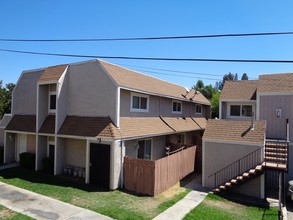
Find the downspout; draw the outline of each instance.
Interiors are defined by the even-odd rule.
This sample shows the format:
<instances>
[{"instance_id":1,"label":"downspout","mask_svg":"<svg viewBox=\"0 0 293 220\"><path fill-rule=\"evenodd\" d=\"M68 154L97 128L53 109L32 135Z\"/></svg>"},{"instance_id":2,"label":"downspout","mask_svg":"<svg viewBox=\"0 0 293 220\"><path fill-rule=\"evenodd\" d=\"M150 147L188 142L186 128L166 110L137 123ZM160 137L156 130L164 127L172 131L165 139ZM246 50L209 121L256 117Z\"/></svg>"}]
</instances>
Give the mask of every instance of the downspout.
<instances>
[{"instance_id":1,"label":"downspout","mask_svg":"<svg viewBox=\"0 0 293 220\"><path fill-rule=\"evenodd\" d=\"M290 137L289 139L290 134L289 125L289 119L286 119L286 130L287 142L290 142Z\"/></svg>"}]
</instances>

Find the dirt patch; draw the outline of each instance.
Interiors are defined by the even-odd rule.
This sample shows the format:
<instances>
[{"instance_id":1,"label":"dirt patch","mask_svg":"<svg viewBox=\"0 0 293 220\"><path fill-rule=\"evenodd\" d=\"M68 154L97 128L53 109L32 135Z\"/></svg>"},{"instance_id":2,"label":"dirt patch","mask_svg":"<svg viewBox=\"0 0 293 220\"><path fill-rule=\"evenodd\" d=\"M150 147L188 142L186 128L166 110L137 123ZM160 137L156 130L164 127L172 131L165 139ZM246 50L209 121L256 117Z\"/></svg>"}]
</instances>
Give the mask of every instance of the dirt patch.
<instances>
[{"instance_id":1,"label":"dirt patch","mask_svg":"<svg viewBox=\"0 0 293 220\"><path fill-rule=\"evenodd\" d=\"M177 184L165 191L159 195L158 194L157 198L160 202L165 201L172 198L174 196L180 193L185 191L187 189L180 187L180 184L179 183Z\"/></svg>"},{"instance_id":2,"label":"dirt patch","mask_svg":"<svg viewBox=\"0 0 293 220\"><path fill-rule=\"evenodd\" d=\"M0 211L0 219L9 218L13 217L15 214L14 212L8 209L4 209Z\"/></svg>"},{"instance_id":3,"label":"dirt patch","mask_svg":"<svg viewBox=\"0 0 293 220\"><path fill-rule=\"evenodd\" d=\"M204 203L205 204L209 206L218 208L224 210L224 211L232 214L241 215L240 210L240 208L246 207L245 206L240 204L227 201L219 201L209 200L205 200Z\"/></svg>"}]
</instances>

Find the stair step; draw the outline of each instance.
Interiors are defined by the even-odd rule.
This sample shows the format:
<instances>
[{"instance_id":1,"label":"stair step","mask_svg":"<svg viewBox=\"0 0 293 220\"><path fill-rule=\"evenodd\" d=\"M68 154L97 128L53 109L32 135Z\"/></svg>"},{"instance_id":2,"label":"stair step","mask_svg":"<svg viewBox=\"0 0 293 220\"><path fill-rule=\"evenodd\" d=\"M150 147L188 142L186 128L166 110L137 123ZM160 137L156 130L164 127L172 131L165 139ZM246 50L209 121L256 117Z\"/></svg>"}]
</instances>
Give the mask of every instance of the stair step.
<instances>
[{"instance_id":1,"label":"stair step","mask_svg":"<svg viewBox=\"0 0 293 220\"><path fill-rule=\"evenodd\" d=\"M285 164L276 163L268 162L263 162L263 165L267 167L267 168L271 168L285 170L287 169L287 165Z\"/></svg>"},{"instance_id":2,"label":"stair step","mask_svg":"<svg viewBox=\"0 0 293 220\"><path fill-rule=\"evenodd\" d=\"M287 158L273 157L271 157L265 156L265 160L278 161L280 161L287 162Z\"/></svg>"},{"instance_id":3,"label":"stair step","mask_svg":"<svg viewBox=\"0 0 293 220\"><path fill-rule=\"evenodd\" d=\"M250 174L245 172L245 174L244 172L242 176L245 177L249 177L250 175Z\"/></svg>"},{"instance_id":4,"label":"stair step","mask_svg":"<svg viewBox=\"0 0 293 220\"><path fill-rule=\"evenodd\" d=\"M250 169L249 172L249 174L255 174L256 172L256 170L254 169Z\"/></svg>"},{"instance_id":5,"label":"stair step","mask_svg":"<svg viewBox=\"0 0 293 220\"><path fill-rule=\"evenodd\" d=\"M242 176L238 176L237 179L238 180L242 181L243 179L244 181L244 177Z\"/></svg>"},{"instance_id":6,"label":"stair step","mask_svg":"<svg viewBox=\"0 0 293 220\"><path fill-rule=\"evenodd\" d=\"M225 185L227 187L231 187L232 185L232 183L230 182L226 182Z\"/></svg>"},{"instance_id":7,"label":"stair step","mask_svg":"<svg viewBox=\"0 0 293 220\"><path fill-rule=\"evenodd\" d=\"M263 166L261 165L259 165L255 167L255 170L260 171L264 170L263 169Z\"/></svg>"},{"instance_id":8,"label":"stair step","mask_svg":"<svg viewBox=\"0 0 293 220\"><path fill-rule=\"evenodd\" d=\"M218 188L221 189L219 190L226 189L226 186L222 185Z\"/></svg>"},{"instance_id":9,"label":"stair step","mask_svg":"<svg viewBox=\"0 0 293 220\"><path fill-rule=\"evenodd\" d=\"M233 184L237 184L238 182L238 180L236 179L232 179L230 182Z\"/></svg>"},{"instance_id":10,"label":"stair step","mask_svg":"<svg viewBox=\"0 0 293 220\"><path fill-rule=\"evenodd\" d=\"M280 147L276 148L270 147L266 147L265 150L266 152L270 151L275 152L275 151L282 152L287 152L287 146L286 148L284 147L278 148Z\"/></svg>"},{"instance_id":11,"label":"stair step","mask_svg":"<svg viewBox=\"0 0 293 220\"><path fill-rule=\"evenodd\" d=\"M282 153L270 152L266 152L265 155L268 156L279 157L283 158L283 157L287 158L287 153Z\"/></svg>"}]
</instances>

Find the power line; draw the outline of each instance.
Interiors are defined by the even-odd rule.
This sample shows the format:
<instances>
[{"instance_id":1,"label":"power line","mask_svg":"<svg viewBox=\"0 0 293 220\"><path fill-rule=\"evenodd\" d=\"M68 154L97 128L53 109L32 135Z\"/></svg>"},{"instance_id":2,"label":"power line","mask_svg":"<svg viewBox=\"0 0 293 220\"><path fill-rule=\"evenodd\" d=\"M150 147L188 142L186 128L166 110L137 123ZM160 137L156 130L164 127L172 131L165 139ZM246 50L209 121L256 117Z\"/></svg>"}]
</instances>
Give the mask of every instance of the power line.
<instances>
[{"instance_id":1,"label":"power line","mask_svg":"<svg viewBox=\"0 0 293 220\"><path fill-rule=\"evenodd\" d=\"M266 60L244 59L222 59L200 58L175 58L153 57L140 57L118 56L113 56L91 55L87 55L71 54L55 53L39 52L25 51L17 50L1 49L0 47L0 51L5 52L19 53L26 54L38 55L55 56L69 57L84 58L91 58L110 59L114 59L135 60L139 60L160 61L176 61L197 62L233 62L254 63L293 63L293 60Z\"/></svg>"},{"instance_id":2,"label":"power line","mask_svg":"<svg viewBox=\"0 0 293 220\"><path fill-rule=\"evenodd\" d=\"M262 36L283 35L292 35L293 33L293 32L260 32L258 33L246 33L226 34L222 34L200 35L196 35L174 36L170 36L148 37L140 37L118 38L91 38L85 39L87 38L75 39L16 39L4 38L0 39L0 41L5 42L92 42L97 41L95 42L102 41L131 41L152 40L167 40L184 39L188 39L209 38L213 38L234 37L241 37L258 36Z\"/></svg>"},{"instance_id":3,"label":"power line","mask_svg":"<svg viewBox=\"0 0 293 220\"><path fill-rule=\"evenodd\" d=\"M176 74L162 73L154 71L149 71L143 70L143 72L157 74L164 75L173 76L187 78L203 79L206 80L222 80L218 78L217 79L213 78L208 78L198 77L192 76L182 75ZM133 68L133 70L138 70L135 68Z\"/></svg>"},{"instance_id":4,"label":"power line","mask_svg":"<svg viewBox=\"0 0 293 220\"><path fill-rule=\"evenodd\" d=\"M220 74L216 74L202 73L186 71L173 70L169 69L154 68L141 66L132 65L124 64L120 64L116 63L117 65L128 66L133 68L133 67L142 71L146 71L142 69L145 69L156 70L168 72L181 73L183 73L193 75L199 75L216 76L223 76Z\"/></svg>"}]
</instances>

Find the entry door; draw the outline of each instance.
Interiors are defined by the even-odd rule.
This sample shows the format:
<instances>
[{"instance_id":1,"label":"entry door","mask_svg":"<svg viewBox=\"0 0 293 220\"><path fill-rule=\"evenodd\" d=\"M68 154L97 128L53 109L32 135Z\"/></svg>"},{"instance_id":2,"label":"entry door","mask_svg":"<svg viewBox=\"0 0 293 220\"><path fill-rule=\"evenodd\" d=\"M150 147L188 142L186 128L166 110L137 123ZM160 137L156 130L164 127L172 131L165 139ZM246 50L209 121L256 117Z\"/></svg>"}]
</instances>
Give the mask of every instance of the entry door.
<instances>
[{"instance_id":1,"label":"entry door","mask_svg":"<svg viewBox=\"0 0 293 220\"><path fill-rule=\"evenodd\" d=\"M94 143L90 144L90 183L109 189L110 169L110 145L98 144L92 144Z\"/></svg>"},{"instance_id":2,"label":"entry door","mask_svg":"<svg viewBox=\"0 0 293 220\"><path fill-rule=\"evenodd\" d=\"M26 134L18 134L18 141L17 145L16 158L18 163L20 159L19 155L24 152L26 152L27 138Z\"/></svg>"}]
</instances>

